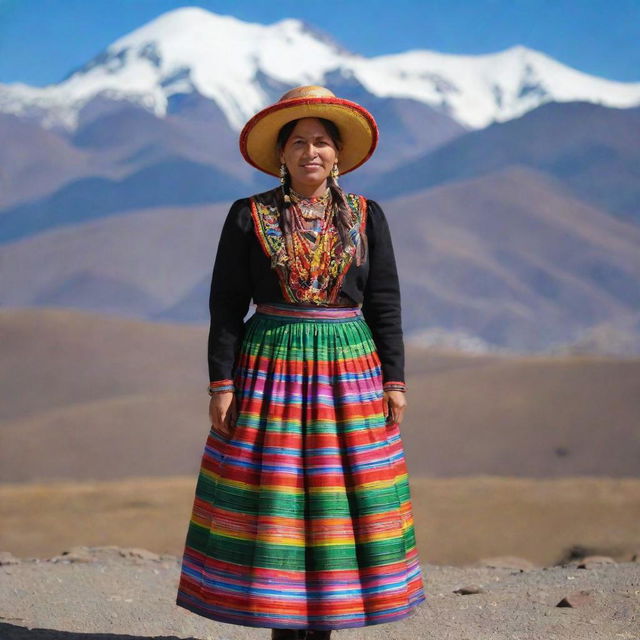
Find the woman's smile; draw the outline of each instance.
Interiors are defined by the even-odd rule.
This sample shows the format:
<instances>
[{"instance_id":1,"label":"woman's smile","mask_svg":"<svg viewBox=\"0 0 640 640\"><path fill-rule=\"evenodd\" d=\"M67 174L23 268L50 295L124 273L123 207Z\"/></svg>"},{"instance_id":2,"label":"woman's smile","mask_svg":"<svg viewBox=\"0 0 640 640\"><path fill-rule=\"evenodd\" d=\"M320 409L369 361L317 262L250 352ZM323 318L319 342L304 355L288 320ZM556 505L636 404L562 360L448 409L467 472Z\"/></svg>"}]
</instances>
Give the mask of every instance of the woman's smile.
<instances>
[{"instance_id":1,"label":"woman's smile","mask_svg":"<svg viewBox=\"0 0 640 640\"><path fill-rule=\"evenodd\" d=\"M308 171L311 172L318 170L322 170L323 166L322 164L318 163L306 163L301 166Z\"/></svg>"}]
</instances>

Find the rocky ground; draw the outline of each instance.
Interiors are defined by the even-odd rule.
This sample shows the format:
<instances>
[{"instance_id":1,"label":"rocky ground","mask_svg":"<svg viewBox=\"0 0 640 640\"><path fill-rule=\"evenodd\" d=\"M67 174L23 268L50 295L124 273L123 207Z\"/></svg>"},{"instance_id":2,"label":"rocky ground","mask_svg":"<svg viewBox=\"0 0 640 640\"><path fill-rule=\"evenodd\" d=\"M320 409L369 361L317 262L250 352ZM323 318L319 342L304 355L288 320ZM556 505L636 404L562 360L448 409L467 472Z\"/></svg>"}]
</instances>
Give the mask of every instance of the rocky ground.
<instances>
[{"instance_id":1,"label":"rocky ground","mask_svg":"<svg viewBox=\"0 0 640 640\"><path fill-rule=\"evenodd\" d=\"M537 567L523 559L504 557L484 560L472 566L457 567L423 564L427 599L408 618L400 622L334 632L334 636L348 640L403 640L407 639L446 640L640 640L640 558L636 554L630 562L616 562L606 557L584 558L557 566ZM7 640L130 640L142 638L222 640L270 638L269 630L223 624L199 617L174 605L180 562L175 556L154 554L145 549L110 547L75 547L48 559L16 558L7 552L0 553L0 639Z\"/></svg>"}]
</instances>

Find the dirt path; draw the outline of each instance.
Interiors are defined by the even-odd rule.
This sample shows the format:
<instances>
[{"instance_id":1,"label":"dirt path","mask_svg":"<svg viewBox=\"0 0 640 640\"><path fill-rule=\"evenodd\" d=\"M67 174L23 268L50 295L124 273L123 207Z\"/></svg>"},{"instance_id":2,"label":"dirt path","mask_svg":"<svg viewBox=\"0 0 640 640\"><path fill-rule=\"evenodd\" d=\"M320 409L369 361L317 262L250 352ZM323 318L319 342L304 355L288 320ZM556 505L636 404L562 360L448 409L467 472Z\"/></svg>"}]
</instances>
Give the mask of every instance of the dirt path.
<instances>
[{"instance_id":1,"label":"dirt path","mask_svg":"<svg viewBox=\"0 0 640 640\"><path fill-rule=\"evenodd\" d=\"M526 561L514 559L509 562L484 561L484 566L462 567L423 565L427 598L410 617L400 622L334 632L333 636L345 640L544 640L640 640L640 562L595 561L580 569L579 562L545 568L526 568ZM0 639L5 640L129 640L136 638L189 638L220 640L271 638L268 630L223 624L199 617L175 606L175 594L179 572L178 559L174 556L113 547L76 547L64 555L48 559L16 559L5 553L0 555ZM477 592L464 595L455 591L465 588ZM558 606L565 598L575 606Z\"/></svg>"}]
</instances>

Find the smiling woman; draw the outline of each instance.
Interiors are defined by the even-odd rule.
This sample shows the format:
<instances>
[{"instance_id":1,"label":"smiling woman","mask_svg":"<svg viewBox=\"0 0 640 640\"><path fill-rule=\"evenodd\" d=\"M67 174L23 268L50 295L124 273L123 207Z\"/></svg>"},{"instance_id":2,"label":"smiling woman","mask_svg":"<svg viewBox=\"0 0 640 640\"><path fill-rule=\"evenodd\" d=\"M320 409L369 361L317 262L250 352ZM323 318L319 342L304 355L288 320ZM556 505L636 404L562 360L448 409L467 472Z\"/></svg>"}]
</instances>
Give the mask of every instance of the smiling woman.
<instances>
[{"instance_id":1,"label":"smiling woman","mask_svg":"<svg viewBox=\"0 0 640 640\"><path fill-rule=\"evenodd\" d=\"M388 225L379 204L360 195L342 192L337 177L367 161L378 141L375 119L360 105L336 97L325 88L298 87L250 119L240 135L241 152L251 165L280 178L281 186L234 202L224 225L213 270L210 300L211 322L208 348L210 383L210 429L202 459L184 551L177 604L200 615L232 624L272 628L272 639L329 639L332 630L391 622L407 616L425 597L417 550L406 463L399 428L405 409L404 357L398 277ZM257 304L256 313L244 322L251 299Z\"/></svg>"}]
</instances>

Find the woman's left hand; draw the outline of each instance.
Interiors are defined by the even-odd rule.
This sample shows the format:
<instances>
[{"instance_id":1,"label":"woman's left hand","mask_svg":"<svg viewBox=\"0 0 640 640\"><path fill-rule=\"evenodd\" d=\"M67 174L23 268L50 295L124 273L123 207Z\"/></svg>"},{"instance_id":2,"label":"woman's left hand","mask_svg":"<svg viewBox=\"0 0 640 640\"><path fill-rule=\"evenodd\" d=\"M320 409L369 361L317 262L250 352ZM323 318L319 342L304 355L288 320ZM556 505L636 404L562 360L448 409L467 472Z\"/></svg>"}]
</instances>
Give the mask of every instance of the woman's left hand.
<instances>
[{"instance_id":1,"label":"woman's left hand","mask_svg":"<svg viewBox=\"0 0 640 640\"><path fill-rule=\"evenodd\" d=\"M406 406L406 393L401 391L393 390L389 391L384 391L383 404L383 412L386 420L391 423L395 422L401 424Z\"/></svg>"}]
</instances>

